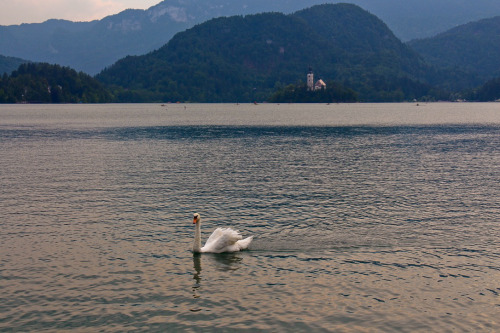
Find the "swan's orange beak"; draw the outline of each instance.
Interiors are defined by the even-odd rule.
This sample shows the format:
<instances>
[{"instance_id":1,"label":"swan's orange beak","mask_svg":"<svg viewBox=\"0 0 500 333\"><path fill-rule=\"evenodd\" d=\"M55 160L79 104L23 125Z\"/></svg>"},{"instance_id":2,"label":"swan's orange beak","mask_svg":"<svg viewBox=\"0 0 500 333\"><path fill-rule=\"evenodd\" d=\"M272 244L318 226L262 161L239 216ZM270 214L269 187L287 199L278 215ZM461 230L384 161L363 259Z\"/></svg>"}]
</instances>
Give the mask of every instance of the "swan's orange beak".
<instances>
[{"instance_id":1,"label":"swan's orange beak","mask_svg":"<svg viewBox=\"0 0 500 333\"><path fill-rule=\"evenodd\" d=\"M195 216L193 219L193 224L196 224L197 221Z\"/></svg>"}]
</instances>

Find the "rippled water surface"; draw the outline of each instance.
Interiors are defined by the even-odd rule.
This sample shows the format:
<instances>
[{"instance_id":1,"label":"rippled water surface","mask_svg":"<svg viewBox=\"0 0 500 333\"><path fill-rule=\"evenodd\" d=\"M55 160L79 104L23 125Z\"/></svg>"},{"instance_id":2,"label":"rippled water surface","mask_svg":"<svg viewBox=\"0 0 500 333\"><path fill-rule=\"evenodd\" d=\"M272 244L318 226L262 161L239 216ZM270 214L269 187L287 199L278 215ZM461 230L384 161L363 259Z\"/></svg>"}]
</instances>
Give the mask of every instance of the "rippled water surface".
<instances>
[{"instance_id":1,"label":"rippled water surface","mask_svg":"<svg viewBox=\"0 0 500 333\"><path fill-rule=\"evenodd\" d=\"M232 332L236 331L443 332L499 331L500 303L500 104L457 104L259 105L20 105L0 107L0 332L63 331L97 332L154 331ZM250 250L243 253L193 256L190 250L194 234L191 218L193 212L201 213L203 240L218 226L231 226L255 238Z\"/></svg>"}]
</instances>

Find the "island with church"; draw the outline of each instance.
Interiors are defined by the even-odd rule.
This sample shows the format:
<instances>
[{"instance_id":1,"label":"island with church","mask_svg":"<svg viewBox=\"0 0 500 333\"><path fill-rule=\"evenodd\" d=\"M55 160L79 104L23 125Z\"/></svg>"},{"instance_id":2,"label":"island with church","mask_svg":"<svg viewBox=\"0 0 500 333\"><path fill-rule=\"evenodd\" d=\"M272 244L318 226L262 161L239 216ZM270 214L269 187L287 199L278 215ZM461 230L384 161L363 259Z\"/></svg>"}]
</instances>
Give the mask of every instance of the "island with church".
<instances>
[{"instance_id":1,"label":"island with church","mask_svg":"<svg viewBox=\"0 0 500 333\"><path fill-rule=\"evenodd\" d=\"M314 81L314 72L310 66L306 78L306 83L300 82L297 84L291 84L279 89L269 98L269 102L276 103L347 103L358 102L358 98L357 94L354 90L347 88L340 84L330 80L325 83L323 79L320 78L316 81Z\"/></svg>"}]
</instances>

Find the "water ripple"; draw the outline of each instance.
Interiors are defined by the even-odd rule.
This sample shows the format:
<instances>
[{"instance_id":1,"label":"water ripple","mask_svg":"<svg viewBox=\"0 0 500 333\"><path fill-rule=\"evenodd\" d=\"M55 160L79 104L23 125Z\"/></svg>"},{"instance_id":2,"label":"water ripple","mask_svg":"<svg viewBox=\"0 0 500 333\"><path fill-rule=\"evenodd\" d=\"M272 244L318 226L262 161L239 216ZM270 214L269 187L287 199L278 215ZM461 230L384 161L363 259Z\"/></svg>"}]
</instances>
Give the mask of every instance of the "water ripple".
<instances>
[{"instance_id":1,"label":"water ripple","mask_svg":"<svg viewBox=\"0 0 500 333\"><path fill-rule=\"evenodd\" d=\"M289 119L252 126L228 124L218 118L199 124L192 114L176 113L149 106L123 106L132 118L122 119L103 114L102 125L94 112L81 111L96 123L69 118L66 113L55 124L38 117L25 119L24 125L15 122L0 126L0 204L2 232L0 236L0 332L45 331L217 331L348 331L499 331L497 313L500 306L499 198L500 128L496 125L327 125L340 115L328 109L311 125L284 125ZM193 232L191 220L194 211L203 215L202 237L205 241L216 226L232 226L255 238L250 251L242 253L194 256L191 252ZM138 115L128 109L133 107L141 109ZM296 110L298 118L304 110ZM133 118L139 125L129 123Z\"/></svg>"}]
</instances>

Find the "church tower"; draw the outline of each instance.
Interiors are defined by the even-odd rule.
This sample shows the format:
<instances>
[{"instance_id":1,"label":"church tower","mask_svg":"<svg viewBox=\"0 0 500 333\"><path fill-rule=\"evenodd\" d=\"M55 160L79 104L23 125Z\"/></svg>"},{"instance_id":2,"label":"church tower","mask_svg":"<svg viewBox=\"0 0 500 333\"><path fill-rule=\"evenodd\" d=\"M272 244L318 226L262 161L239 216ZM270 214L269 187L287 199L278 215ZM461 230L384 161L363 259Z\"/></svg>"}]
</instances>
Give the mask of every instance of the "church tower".
<instances>
[{"instance_id":1,"label":"church tower","mask_svg":"<svg viewBox=\"0 0 500 333\"><path fill-rule=\"evenodd\" d=\"M309 70L307 76L307 90L309 91L313 91L314 89L314 75L311 67L309 67Z\"/></svg>"}]
</instances>

